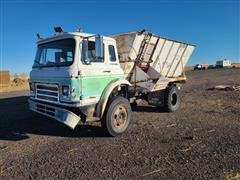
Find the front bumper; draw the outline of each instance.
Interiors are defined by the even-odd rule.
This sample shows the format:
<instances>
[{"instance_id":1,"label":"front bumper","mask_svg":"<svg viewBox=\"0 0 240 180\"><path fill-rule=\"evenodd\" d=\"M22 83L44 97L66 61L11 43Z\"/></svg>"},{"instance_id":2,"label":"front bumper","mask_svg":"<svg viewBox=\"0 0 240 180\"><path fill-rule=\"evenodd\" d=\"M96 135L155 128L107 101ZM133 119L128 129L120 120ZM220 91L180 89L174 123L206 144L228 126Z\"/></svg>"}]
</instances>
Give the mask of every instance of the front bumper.
<instances>
[{"instance_id":1,"label":"front bumper","mask_svg":"<svg viewBox=\"0 0 240 180\"><path fill-rule=\"evenodd\" d=\"M30 99L27 101L29 102L29 106L30 110L31 110L38 113L42 114L49 117L53 118L62 123L73 129L74 129L80 120L80 117L75 114L74 113L63 108L58 107L34 101Z\"/></svg>"}]
</instances>

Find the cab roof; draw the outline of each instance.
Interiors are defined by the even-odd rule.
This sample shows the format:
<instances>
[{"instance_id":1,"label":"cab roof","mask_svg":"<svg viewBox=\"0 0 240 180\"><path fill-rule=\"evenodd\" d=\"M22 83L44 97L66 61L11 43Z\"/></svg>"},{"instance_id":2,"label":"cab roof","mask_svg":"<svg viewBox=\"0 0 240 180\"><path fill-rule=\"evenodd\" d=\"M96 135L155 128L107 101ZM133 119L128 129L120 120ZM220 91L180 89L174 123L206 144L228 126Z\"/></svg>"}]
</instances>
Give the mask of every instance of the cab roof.
<instances>
[{"instance_id":1,"label":"cab roof","mask_svg":"<svg viewBox=\"0 0 240 180\"><path fill-rule=\"evenodd\" d=\"M56 40L67 38L75 37L86 38L86 37L93 38L96 34L85 33L81 32L63 32L61 33L57 33L52 36L46 38L42 38L37 41L37 44L40 44ZM106 40L111 41L115 41L114 38L109 37L105 36L103 36L103 39Z\"/></svg>"}]
</instances>

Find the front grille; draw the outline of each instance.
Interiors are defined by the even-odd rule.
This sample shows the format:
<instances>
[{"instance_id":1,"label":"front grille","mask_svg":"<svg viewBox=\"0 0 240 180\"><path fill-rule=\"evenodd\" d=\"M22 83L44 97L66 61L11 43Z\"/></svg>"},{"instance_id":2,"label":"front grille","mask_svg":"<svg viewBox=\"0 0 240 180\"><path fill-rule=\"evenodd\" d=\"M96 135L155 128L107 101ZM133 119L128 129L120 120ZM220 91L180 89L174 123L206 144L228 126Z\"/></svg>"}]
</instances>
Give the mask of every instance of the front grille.
<instances>
[{"instance_id":1,"label":"front grille","mask_svg":"<svg viewBox=\"0 0 240 180\"><path fill-rule=\"evenodd\" d=\"M44 113L53 117L55 116L55 109L51 107L46 106L48 105L43 105L37 104L36 109L38 112Z\"/></svg>"},{"instance_id":2,"label":"front grille","mask_svg":"<svg viewBox=\"0 0 240 180\"><path fill-rule=\"evenodd\" d=\"M58 85L54 84L36 84L36 98L39 99L52 102L58 102L59 100L59 92Z\"/></svg>"}]
</instances>

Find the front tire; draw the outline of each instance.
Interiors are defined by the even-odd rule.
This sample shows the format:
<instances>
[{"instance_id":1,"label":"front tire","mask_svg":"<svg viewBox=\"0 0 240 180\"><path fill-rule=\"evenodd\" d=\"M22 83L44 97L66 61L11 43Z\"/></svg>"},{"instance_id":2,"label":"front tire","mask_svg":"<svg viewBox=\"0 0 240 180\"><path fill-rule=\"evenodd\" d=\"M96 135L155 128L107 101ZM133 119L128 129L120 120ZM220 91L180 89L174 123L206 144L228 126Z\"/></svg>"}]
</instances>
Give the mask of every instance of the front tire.
<instances>
[{"instance_id":1,"label":"front tire","mask_svg":"<svg viewBox=\"0 0 240 180\"><path fill-rule=\"evenodd\" d=\"M129 126L131 119L132 112L131 107L129 102L126 98L119 96L115 96L117 97L113 97L109 102L106 108L106 110L102 120L102 124L106 131L109 135L115 137L115 136L119 136L126 132Z\"/></svg>"},{"instance_id":2,"label":"front tire","mask_svg":"<svg viewBox=\"0 0 240 180\"><path fill-rule=\"evenodd\" d=\"M169 112L173 112L177 110L179 108L180 104L180 95L179 91L175 85L173 85L166 88L166 89L164 101L164 106L165 110Z\"/></svg>"}]
</instances>

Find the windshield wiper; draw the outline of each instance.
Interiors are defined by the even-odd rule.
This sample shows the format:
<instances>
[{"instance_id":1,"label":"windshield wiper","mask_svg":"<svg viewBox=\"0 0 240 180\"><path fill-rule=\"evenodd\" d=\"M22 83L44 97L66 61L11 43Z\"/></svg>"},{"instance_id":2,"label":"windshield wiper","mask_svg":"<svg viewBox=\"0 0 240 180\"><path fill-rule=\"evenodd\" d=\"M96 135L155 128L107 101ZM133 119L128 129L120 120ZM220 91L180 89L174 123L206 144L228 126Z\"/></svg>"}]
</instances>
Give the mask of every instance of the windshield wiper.
<instances>
[{"instance_id":1,"label":"windshield wiper","mask_svg":"<svg viewBox=\"0 0 240 180\"><path fill-rule=\"evenodd\" d=\"M34 63L35 65L36 63L35 67L42 68L42 64L39 64L41 63L35 60Z\"/></svg>"},{"instance_id":2,"label":"windshield wiper","mask_svg":"<svg viewBox=\"0 0 240 180\"><path fill-rule=\"evenodd\" d=\"M34 63L38 64L39 65L41 64L39 62L35 60Z\"/></svg>"}]
</instances>

